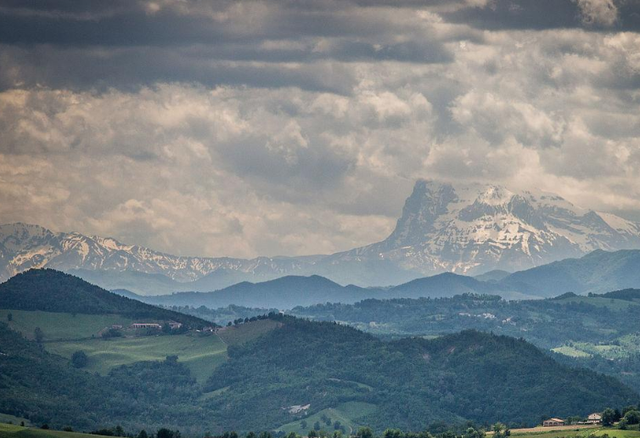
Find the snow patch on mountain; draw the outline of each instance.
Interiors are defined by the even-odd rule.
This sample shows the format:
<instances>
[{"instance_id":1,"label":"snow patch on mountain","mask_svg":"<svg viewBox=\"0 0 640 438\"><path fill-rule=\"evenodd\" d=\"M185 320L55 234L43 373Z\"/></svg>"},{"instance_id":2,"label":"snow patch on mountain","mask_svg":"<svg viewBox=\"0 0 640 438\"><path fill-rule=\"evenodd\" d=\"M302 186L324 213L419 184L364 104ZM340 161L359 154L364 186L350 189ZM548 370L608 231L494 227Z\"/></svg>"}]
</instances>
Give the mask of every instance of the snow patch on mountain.
<instances>
[{"instance_id":1,"label":"snow patch on mountain","mask_svg":"<svg viewBox=\"0 0 640 438\"><path fill-rule=\"evenodd\" d=\"M287 275L321 275L343 284L352 283L365 286L398 284L418 277L447 272L474 275L493 270L517 271L572 257L578 257L598 249L609 251L640 248L640 225L611 214L583 209L554 194L534 191L515 191L493 184L454 184L420 179L407 200L395 229L387 239L367 246L327 256L295 257L260 257L253 259L218 258L173 256L135 245L124 244L112 238L51 231L37 225L17 224L0 225L0 279L5 279L27 269L46 267L67 271L82 270L118 273L132 271L148 274L160 274L179 282L191 282L199 290L212 290L245 280L264 281Z\"/></svg>"}]
</instances>

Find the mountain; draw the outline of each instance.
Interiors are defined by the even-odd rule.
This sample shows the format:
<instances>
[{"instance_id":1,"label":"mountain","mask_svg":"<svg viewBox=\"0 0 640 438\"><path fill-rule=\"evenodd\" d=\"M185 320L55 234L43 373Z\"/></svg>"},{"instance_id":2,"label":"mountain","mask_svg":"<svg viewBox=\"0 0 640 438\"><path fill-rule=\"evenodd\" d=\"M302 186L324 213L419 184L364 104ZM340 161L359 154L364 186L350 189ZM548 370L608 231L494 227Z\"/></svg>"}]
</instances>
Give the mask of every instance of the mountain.
<instances>
[{"instance_id":1,"label":"mountain","mask_svg":"<svg viewBox=\"0 0 640 438\"><path fill-rule=\"evenodd\" d=\"M416 183L413 192L404 205L402 215L390 236L382 242L334 255L329 258L333 263L347 263L362 259L382 259L392 261L406 270L428 275L446 271L473 275L497 269L512 271L520 270L571 257L578 257L598 249L610 251L623 249L640 248L640 225L610 214L582 209L553 194L527 191L515 192L499 186L476 184L453 184L422 180Z\"/></svg>"},{"instance_id":2,"label":"mountain","mask_svg":"<svg viewBox=\"0 0 640 438\"><path fill-rule=\"evenodd\" d=\"M445 183L421 179L416 184L391 235L381 242L331 255L299 257L261 257L249 259L174 256L135 245L127 245L110 238L52 231L35 225L11 224L0 226L0 281L32 267L47 267L75 273L104 287L128 289L141 294L156 294L187 290L208 291L222 288L244 281L259 282L290 275L320 275L342 284L356 284L362 286L384 286L403 283L421 277L446 272L475 275L494 270L516 271L531 268L562 259L580 257L595 250L611 251L640 248L640 225L611 214L582 209L554 194L525 191L516 192L496 185Z\"/></svg>"},{"instance_id":3,"label":"mountain","mask_svg":"<svg viewBox=\"0 0 640 438\"><path fill-rule=\"evenodd\" d=\"M151 304L166 306L185 306L198 307L203 306L213 309L234 305L257 308L277 308L283 310L299 306L308 306L327 303L339 303L352 304L366 299L421 298L431 298L450 297L463 294L483 294L498 295L506 299L523 299L540 298L544 296L533 287L516 285L529 292L523 294L517 287L494 281L484 282L471 277L450 273L444 273L417 279L390 288L362 288L354 285L342 286L324 277L318 276L287 276L274 280L256 283L243 282L214 292L178 292L168 295L142 296L125 289L114 290L119 294Z\"/></svg>"},{"instance_id":4,"label":"mountain","mask_svg":"<svg viewBox=\"0 0 640 438\"><path fill-rule=\"evenodd\" d=\"M170 306L190 306L194 307L205 306L212 309L228 306L232 304L248 307L288 309L300 305L304 306L328 302L342 302L353 303L368 298L382 296L385 292L380 289L366 289L351 285L347 286L342 286L326 278L314 275L309 277L299 276L287 276L274 280L258 283L243 282L214 292L180 292L169 295L153 296L139 296L138 299L151 304Z\"/></svg>"},{"instance_id":5,"label":"mountain","mask_svg":"<svg viewBox=\"0 0 640 438\"><path fill-rule=\"evenodd\" d=\"M478 275L474 276L474 278L481 281L496 282L501 280L511 274L510 272L502 270L494 270Z\"/></svg>"},{"instance_id":6,"label":"mountain","mask_svg":"<svg viewBox=\"0 0 640 438\"><path fill-rule=\"evenodd\" d=\"M511 274L499 281L499 285L506 289L518 290L523 293L548 297L556 296L565 292L572 292L580 294L591 293L600 293L617 289L634 288L640 287L640 250L624 250L613 252L598 250L578 259L568 259Z\"/></svg>"},{"instance_id":7,"label":"mountain","mask_svg":"<svg viewBox=\"0 0 640 438\"><path fill-rule=\"evenodd\" d=\"M513 298L515 294L509 293L501 290L493 284L483 282L471 277L459 275L451 273L444 273L433 276L417 279L395 287L389 290L388 297L401 298L412 298L429 297L433 298L448 297L469 293L482 294L499 294Z\"/></svg>"},{"instance_id":8,"label":"mountain","mask_svg":"<svg viewBox=\"0 0 640 438\"><path fill-rule=\"evenodd\" d=\"M310 405L311 412L326 410L346 402L366 403L371 409L358 421L381 431L388 427L409 430L424 430L425 426L436 421L458 422L464 419L490 424L496 421L505 421L512 424L536 424L545 415L565 416L580 412L597 411L610 404L616 405L628 398L635 402L637 395L612 378L607 378L590 371L562 366L526 341L472 331L467 331L430 340L411 338L386 342L346 326L332 323L317 323L280 316L283 325L251 343L229 350L229 360L217 368L206 387L207 391L224 391L225 399L216 404L222 415L235 416L234 428L274 425L296 420L282 406ZM255 410L256 405L265 406L258 414Z\"/></svg>"},{"instance_id":9,"label":"mountain","mask_svg":"<svg viewBox=\"0 0 640 438\"><path fill-rule=\"evenodd\" d=\"M116 314L137 317L152 318L162 320L173 320L194 327L212 325L202 319L163 309L115 294L88 283L76 277L50 269L33 269L17 275L0 285L0 309L86 314Z\"/></svg>"},{"instance_id":10,"label":"mountain","mask_svg":"<svg viewBox=\"0 0 640 438\"><path fill-rule=\"evenodd\" d=\"M96 236L87 236L77 233L52 232L40 226L17 223L0 226L0 280L6 279L20 272L33 268L45 267L65 271L69 271L88 276L87 271L101 271L90 280L98 280L110 287L125 287L130 285L117 283L122 273L131 272L156 275L151 277L151 289L159 283L171 285L170 281L160 278L158 274L178 282L192 282L216 271L236 273L240 274L218 284L226 286L237 282L239 278L245 279L250 278L261 280L276 278L297 271L314 259L313 257L288 258L284 257L261 257L251 260L228 258L185 257L166 254L135 245L126 245L114 239ZM138 276L137 282L149 283L149 276ZM132 275L128 275L127 282L135 282L136 278ZM162 292L167 292L164 286Z\"/></svg>"}]
</instances>

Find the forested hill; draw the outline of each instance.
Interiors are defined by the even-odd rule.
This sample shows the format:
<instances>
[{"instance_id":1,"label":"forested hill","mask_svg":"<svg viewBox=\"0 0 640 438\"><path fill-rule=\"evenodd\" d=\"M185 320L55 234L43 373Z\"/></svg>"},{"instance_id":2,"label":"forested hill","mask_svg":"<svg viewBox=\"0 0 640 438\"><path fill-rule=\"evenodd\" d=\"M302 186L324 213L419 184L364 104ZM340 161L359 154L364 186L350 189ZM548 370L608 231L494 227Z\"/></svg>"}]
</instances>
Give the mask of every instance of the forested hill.
<instances>
[{"instance_id":1,"label":"forested hill","mask_svg":"<svg viewBox=\"0 0 640 438\"><path fill-rule=\"evenodd\" d=\"M332 323L316 323L283 316L283 326L250 344L229 349L229 360L211 376L207 390L218 392L224 390L225 397L214 407L235 420L231 427L270 425L285 422L288 415L283 406L310 404L314 411L350 401L372 404L376 409L361 421L377 428L394 427L417 431L432 422L468 419L483 423L506 421L512 424L535 424L544 416L584 415L590 412L636 400L639 396L616 380L590 371L573 369L559 364L532 345L522 340L470 331L431 340L417 338L386 342L352 328ZM255 406L262 406L256 413Z\"/></svg>"},{"instance_id":2,"label":"forested hill","mask_svg":"<svg viewBox=\"0 0 640 438\"><path fill-rule=\"evenodd\" d=\"M160 308L118 295L102 289L74 276L50 269L34 269L15 276L0 285L0 309L23 310L86 314L117 314L138 317L172 320L194 327L206 326L212 324L199 318Z\"/></svg>"}]
</instances>

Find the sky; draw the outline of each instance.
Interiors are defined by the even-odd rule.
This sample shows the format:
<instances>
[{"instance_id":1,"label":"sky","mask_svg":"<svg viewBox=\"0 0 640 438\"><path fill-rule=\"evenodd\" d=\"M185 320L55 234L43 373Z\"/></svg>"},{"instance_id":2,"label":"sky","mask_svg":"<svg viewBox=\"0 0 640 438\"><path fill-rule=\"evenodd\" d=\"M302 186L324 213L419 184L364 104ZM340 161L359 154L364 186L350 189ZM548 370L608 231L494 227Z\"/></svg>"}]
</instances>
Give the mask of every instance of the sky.
<instances>
[{"instance_id":1,"label":"sky","mask_svg":"<svg viewBox=\"0 0 640 438\"><path fill-rule=\"evenodd\" d=\"M179 255L254 257L258 255L296 255L333 253L381 240L390 233L417 178L500 184L515 190L530 189L552 191L585 208L613 212L640 221L640 0L376 0L150 1L0 0L0 221L39 224L54 230L106 236Z\"/></svg>"}]
</instances>

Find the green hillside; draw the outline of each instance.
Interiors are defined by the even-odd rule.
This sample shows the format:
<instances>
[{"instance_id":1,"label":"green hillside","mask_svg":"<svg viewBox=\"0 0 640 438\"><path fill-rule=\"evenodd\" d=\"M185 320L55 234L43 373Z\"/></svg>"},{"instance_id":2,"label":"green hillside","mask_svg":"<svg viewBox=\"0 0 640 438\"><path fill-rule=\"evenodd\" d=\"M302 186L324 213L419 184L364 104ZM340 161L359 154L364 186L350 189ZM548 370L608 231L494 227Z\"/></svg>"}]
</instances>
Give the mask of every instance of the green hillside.
<instances>
[{"instance_id":1,"label":"green hillside","mask_svg":"<svg viewBox=\"0 0 640 438\"><path fill-rule=\"evenodd\" d=\"M101 339L92 339L64 342L56 342L46 343L45 348L49 351L70 359L74 352L81 350L88 355L88 363L84 370L92 372L97 372L104 375L117 366L131 364L142 361L160 361L171 355L177 355L181 363L188 367L192 375L199 381L205 381L217 366L226 359L226 346L217 335L182 334L170 336L152 336L117 338L105 340Z\"/></svg>"},{"instance_id":2,"label":"green hillside","mask_svg":"<svg viewBox=\"0 0 640 438\"><path fill-rule=\"evenodd\" d=\"M318 422L323 430L330 432L336 430L340 430L343 434L347 434L351 435L357 431L359 427L366 425L365 419L377 411L377 407L373 404L361 402L348 402L337 405L335 408L328 408L303 418L303 419L280 426L277 430L287 433L293 432L304 437Z\"/></svg>"},{"instance_id":3,"label":"green hillside","mask_svg":"<svg viewBox=\"0 0 640 438\"><path fill-rule=\"evenodd\" d=\"M523 338L542 349L568 355L577 358L590 358L573 364L603 372L621 379L640 392L640 350L638 337L638 313L640 309L640 290L622 290L599 295L580 296L570 293L554 298L542 300L506 301L497 296L468 294L449 298L425 299L366 300L352 305L344 304L329 304L295 308L290 312L296 316L322 321L338 321L382 337L421 336L431 337L471 329Z\"/></svg>"},{"instance_id":4,"label":"green hillside","mask_svg":"<svg viewBox=\"0 0 640 438\"><path fill-rule=\"evenodd\" d=\"M16 425L0 423L0 438L96 438L96 435L93 435L85 433L69 432L53 430L45 430L37 428L24 427Z\"/></svg>"},{"instance_id":5,"label":"green hillside","mask_svg":"<svg viewBox=\"0 0 640 438\"><path fill-rule=\"evenodd\" d=\"M456 422L466 418L481 422L507 421L512 423L535 424L543 415L567 415L600 409L606 405L636 399L637 395L613 379L601 376L589 371L572 369L560 365L527 342L470 331L431 340L411 339L386 342L350 328L334 324L308 322L285 317L281 328L272 331L252 343L228 349L229 360L216 369L206 386L208 391L224 390L224 403L209 400L222 414L235 417L231 426L290 425L301 419L289 413L289 407L310 405L309 414L314 414L350 401L369 403L377 407L375 414L367 415L358 421L380 428L393 427L409 430L419 430L434 421Z\"/></svg>"},{"instance_id":6,"label":"green hillside","mask_svg":"<svg viewBox=\"0 0 640 438\"><path fill-rule=\"evenodd\" d=\"M35 328L39 327L42 331L45 341L90 338L96 335L107 326L120 325L127 327L138 319L114 314L94 315L52 312L0 309L0 321L6 322L12 329L18 331L28 338L33 339ZM9 322L8 314L12 314Z\"/></svg>"},{"instance_id":7,"label":"green hillside","mask_svg":"<svg viewBox=\"0 0 640 438\"><path fill-rule=\"evenodd\" d=\"M389 427L419 431L436 422L462 423L467 420L485 423L501 421L514 425L537 423L542 416L584 415L607 406L623 406L637 401L638 395L614 380L588 371L565 367L523 340L468 331L431 340L409 338L387 342L352 328L332 323L309 322L276 313L212 333L191 329L181 332L135 330L124 327L115 336L102 337L103 329L117 323L126 326L144 311L148 321L175 314L116 296L73 277L51 271L35 271L0 287L0 302L17 308L3 308L0 334L0 412L30 420L35 426L46 422L53 427L71 426L78 430L89 430L121 424L126 430L155 429L165 426L189 434L215 433L227 430L262 430L303 431L302 421L321 421L349 429L369 424L379 431ZM70 359L78 350L85 353L87 361L78 365ZM74 311L64 313L64 302L77 296L78 302L68 306ZM33 336L36 327L40 328L41 336ZM38 296L28 305L27 297ZM45 285L48 277L55 285Z\"/></svg>"},{"instance_id":8,"label":"green hillside","mask_svg":"<svg viewBox=\"0 0 640 438\"><path fill-rule=\"evenodd\" d=\"M133 318L152 318L158 320L173 320L194 327L201 327L212 324L198 318L169 310L159 308L109 292L71 275L49 269L34 269L15 276L0 285L0 309L86 314L92 315L117 314Z\"/></svg>"}]
</instances>

